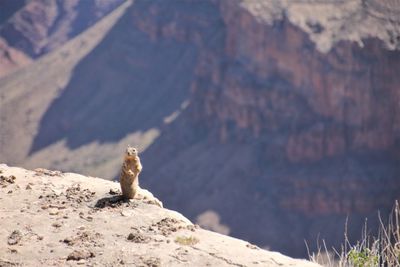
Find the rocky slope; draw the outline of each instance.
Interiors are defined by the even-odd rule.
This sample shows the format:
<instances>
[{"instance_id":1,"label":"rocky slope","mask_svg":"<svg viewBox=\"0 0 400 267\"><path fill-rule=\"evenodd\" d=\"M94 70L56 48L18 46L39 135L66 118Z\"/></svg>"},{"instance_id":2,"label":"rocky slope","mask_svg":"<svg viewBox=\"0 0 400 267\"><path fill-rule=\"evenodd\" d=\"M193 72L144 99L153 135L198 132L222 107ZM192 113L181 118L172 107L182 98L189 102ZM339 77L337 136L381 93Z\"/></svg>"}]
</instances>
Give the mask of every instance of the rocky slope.
<instances>
[{"instance_id":1,"label":"rocky slope","mask_svg":"<svg viewBox=\"0 0 400 267\"><path fill-rule=\"evenodd\" d=\"M295 260L278 253L266 251L246 242L201 229L177 212L161 208L154 204L155 199L150 192L143 189L139 192L142 198L127 202L120 199L118 183L71 173L38 169L34 171L9 167L3 164L0 168L0 218L2 222L0 233L0 266L7 266L76 266L76 264L88 266L118 266L122 265L141 266L258 266L320 266L304 260Z\"/></svg>"},{"instance_id":2,"label":"rocky slope","mask_svg":"<svg viewBox=\"0 0 400 267\"><path fill-rule=\"evenodd\" d=\"M53 0L51 1L39 0L28 1L24 6L22 0L14 1L6 0L1 7L6 13L0 19L5 21L0 28L0 77L17 69L28 64L30 60L37 58L55 49L86 29L124 2L124 0L91 0L87 1L77 0L63 1Z\"/></svg>"},{"instance_id":3,"label":"rocky slope","mask_svg":"<svg viewBox=\"0 0 400 267\"><path fill-rule=\"evenodd\" d=\"M119 156L127 143L140 146L146 167L143 173L143 183L164 200L166 206L181 211L192 220L197 220L206 226L291 255L305 255L304 238L313 244L319 236L327 240L329 245L338 245L342 240L346 217L350 215L349 238L358 238L365 217L375 218L378 208L384 215L400 196L399 133L399 77L396 73L400 66L398 4L394 1L234 1L149 1L135 0L131 6L120 10L121 17L101 39L79 56L66 48L72 43L89 42L85 32L57 51L43 57L31 67L17 72L0 80L0 92L3 96L0 108L0 160L11 163L73 170L111 179L116 176L120 161ZM52 65L57 72L38 71L37 65L44 68L56 55L74 59L66 71L57 64ZM26 105L37 93L41 96L37 106ZM19 84L19 98L8 93L15 89L15 84ZM64 77L57 83L52 83L53 77ZM31 82L35 76L41 76L40 82ZM52 94L42 97L49 90Z\"/></svg>"}]
</instances>

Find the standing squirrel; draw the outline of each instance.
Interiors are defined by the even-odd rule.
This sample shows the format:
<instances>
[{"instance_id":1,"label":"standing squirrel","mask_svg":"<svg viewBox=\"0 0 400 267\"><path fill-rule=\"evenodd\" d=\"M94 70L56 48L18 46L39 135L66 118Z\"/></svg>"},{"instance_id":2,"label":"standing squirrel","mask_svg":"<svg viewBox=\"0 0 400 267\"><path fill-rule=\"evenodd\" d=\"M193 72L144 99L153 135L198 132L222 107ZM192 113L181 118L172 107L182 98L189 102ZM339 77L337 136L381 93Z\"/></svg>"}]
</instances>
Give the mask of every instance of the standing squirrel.
<instances>
[{"instance_id":1,"label":"standing squirrel","mask_svg":"<svg viewBox=\"0 0 400 267\"><path fill-rule=\"evenodd\" d=\"M120 182L122 193L124 198L129 199L133 199L136 195L139 188L139 175L142 170L142 166L136 148L132 147L129 144L124 155L124 160L121 171L120 178Z\"/></svg>"}]
</instances>

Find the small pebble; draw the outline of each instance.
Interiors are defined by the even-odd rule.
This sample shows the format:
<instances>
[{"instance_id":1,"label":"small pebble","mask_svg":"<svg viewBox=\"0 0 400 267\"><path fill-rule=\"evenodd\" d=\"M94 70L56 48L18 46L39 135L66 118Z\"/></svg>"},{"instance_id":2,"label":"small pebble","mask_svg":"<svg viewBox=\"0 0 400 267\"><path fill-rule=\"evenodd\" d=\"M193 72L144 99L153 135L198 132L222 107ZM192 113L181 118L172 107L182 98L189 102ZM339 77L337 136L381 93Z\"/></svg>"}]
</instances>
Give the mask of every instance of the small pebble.
<instances>
[{"instance_id":1,"label":"small pebble","mask_svg":"<svg viewBox=\"0 0 400 267\"><path fill-rule=\"evenodd\" d=\"M49 214L52 215L57 215L59 213L58 209L54 208L50 208L52 209L49 209Z\"/></svg>"},{"instance_id":2,"label":"small pebble","mask_svg":"<svg viewBox=\"0 0 400 267\"><path fill-rule=\"evenodd\" d=\"M80 250L76 250L74 251L68 255L67 260L68 261L72 260L77 261L83 260L89 258L95 257L94 253L90 251Z\"/></svg>"},{"instance_id":3,"label":"small pebble","mask_svg":"<svg viewBox=\"0 0 400 267\"><path fill-rule=\"evenodd\" d=\"M73 242L71 238L68 237L63 240L60 240L60 241L65 243L68 244L72 244L72 242Z\"/></svg>"},{"instance_id":4,"label":"small pebble","mask_svg":"<svg viewBox=\"0 0 400 267\"><path fill-rule=\"evenodd\" d=\"M86 260L82 259L77 262L78 265L82 265L86 263Z\"/></svg>"},{"instance_id":5,"label":"small pebble","mask_svg":"<svg viewBox=\"0 0 400 267\"><path fill-rule=\"evenodd\" d=\"M19 243L22 238L22 233L18 230L14 230L10 235L8 238L8 245L15 245Z\"/></svg>"},{"instance_id":6,"label":"small pebble","mask_svg":"<svg viewBox=\"0 0 400 267\"><path fill-rule=\"evenodd\" d=\"M56 222L51 225L56 228L60 228L62 225L60 223Z\"/></svg>"}]
</instances>

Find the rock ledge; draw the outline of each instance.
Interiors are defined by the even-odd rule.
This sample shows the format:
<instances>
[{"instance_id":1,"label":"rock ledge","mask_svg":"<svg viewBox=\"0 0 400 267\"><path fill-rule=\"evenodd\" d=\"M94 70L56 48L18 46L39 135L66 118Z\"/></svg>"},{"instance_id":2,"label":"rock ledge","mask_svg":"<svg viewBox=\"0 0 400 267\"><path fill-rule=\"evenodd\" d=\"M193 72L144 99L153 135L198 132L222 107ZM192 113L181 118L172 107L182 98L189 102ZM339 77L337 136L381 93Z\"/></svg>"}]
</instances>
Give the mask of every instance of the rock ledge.
<instances>
[{"instance_id":1,"label":"rock ledge","mask_svg":"<svg viewBox=\"0 0 400 267\"><path fill-rule=\"evenodd\" d=\"M319 266L304 260L296 260L275 252L266 251L244 241L201 229L179 213L159 207L158 202L147 189L141 191L142 199L127 202L120 199L118 183L71 173L64 173L42 169L32 171L0 164L0 220L2 226L0 230L0 266L68 266L80 264L87 266L115 266L122 265L145 266L302 266Z\"/></svg>"}]
</instances>

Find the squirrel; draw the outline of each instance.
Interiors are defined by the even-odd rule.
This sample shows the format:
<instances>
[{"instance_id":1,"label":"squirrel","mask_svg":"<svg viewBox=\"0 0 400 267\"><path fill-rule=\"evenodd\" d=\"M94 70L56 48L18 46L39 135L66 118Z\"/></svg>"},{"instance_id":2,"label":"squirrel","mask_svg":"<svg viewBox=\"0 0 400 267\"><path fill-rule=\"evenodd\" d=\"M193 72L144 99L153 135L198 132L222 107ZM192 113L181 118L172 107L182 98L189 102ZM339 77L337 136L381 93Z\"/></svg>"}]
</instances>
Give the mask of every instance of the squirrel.
<instances>
[{"instance_id":1,"label":"squirrel","mask_svg":"<svg viewBox=\"0 0 400 267\"><path fill-rule=\"evenodd\" d=\"M137 149L128 145L124 156L124 160L121 171L120 178L120 184L122 192L123 197L127 199L133 199L137 195L139 187L139 175L142 170L142 166L138 154Z\"/></svg>"}]
</instances>

